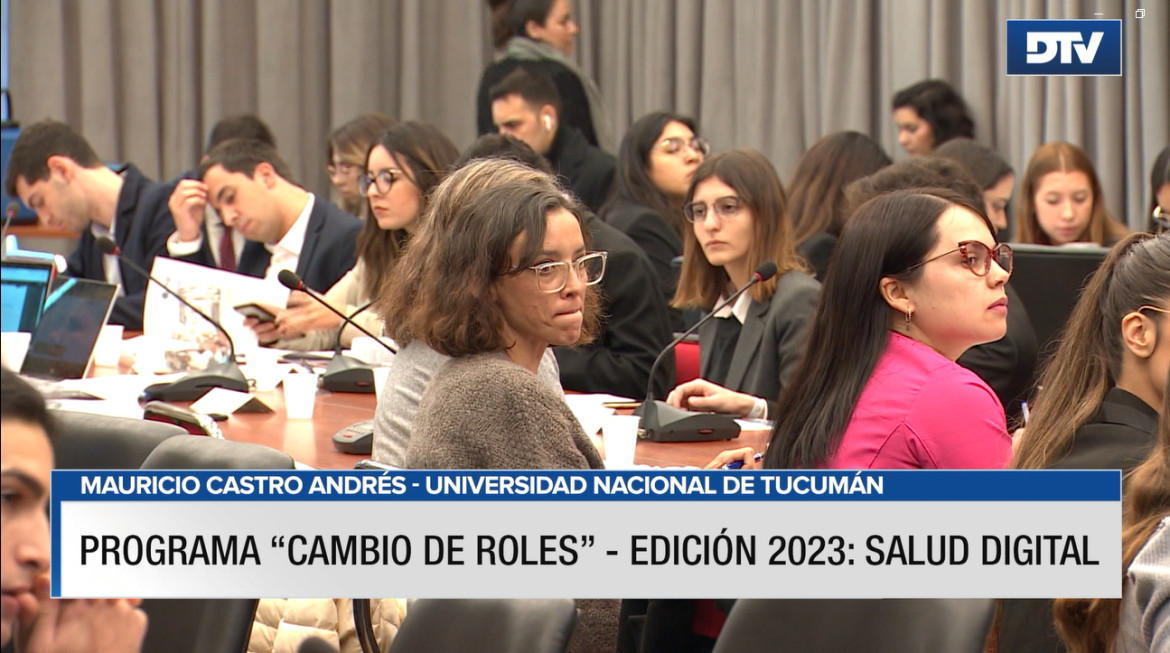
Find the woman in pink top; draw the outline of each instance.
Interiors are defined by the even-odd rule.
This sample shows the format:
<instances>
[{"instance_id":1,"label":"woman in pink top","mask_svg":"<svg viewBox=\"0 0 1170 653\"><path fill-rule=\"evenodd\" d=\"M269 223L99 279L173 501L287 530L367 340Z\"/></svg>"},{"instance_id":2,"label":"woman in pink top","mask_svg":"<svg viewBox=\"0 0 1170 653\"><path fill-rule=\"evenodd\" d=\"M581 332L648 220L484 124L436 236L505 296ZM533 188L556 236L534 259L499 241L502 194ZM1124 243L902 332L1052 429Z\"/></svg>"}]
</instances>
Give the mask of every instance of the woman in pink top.
<instances>
[{"instance_id":1,"label":"woman in pink top","mask_svg":"<svg viewBox=\"0 0 1170 653\"><path fill-rule=\"evenodd\" d=\"M1004 468L1010 457L1011 447L1002 407L993 391L973 373L953 362L970 346L1002 338L1006 328L1007 302L1003 287L1011 271L1011 250L995 241L994 230L983 210L948 190L920 189L885 194L862 205L848 222L830 266L812 326L806 355L778 403L785 407L775 426L764 463L769 468Z\"/></svg>"}]
</instances>

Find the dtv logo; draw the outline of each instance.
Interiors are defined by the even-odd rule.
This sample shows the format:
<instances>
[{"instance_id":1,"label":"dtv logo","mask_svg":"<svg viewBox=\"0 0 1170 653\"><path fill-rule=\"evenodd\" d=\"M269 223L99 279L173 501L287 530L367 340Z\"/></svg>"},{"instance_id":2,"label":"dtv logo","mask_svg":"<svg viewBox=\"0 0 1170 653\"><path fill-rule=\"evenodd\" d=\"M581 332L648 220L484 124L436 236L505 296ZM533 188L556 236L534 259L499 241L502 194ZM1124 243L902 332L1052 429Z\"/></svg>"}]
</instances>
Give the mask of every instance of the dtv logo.
<instances>
[{"instance_id":1,"label":"dtv logo","mask_svg":"<svg viewBox=\"0 0 1170 653\"><path fill-rule=\"evenodd\" d=\"M1121 75L1121 20L1007 20L1007 75Z\"/></svg>"},{"instance_id":2,"label":"dtv logo","mask_svg":"<svg viewBox=\"0 0 1170 653\"><path fill-rule=\"evenodd\" d=\"M1059 54L1061 64L1072 63L1072 56L1074 49L1078 59L1081 63L1092 64L1104 35L1104 32L1092 32L1088 46L1083 44L1082 34L1078 32L1028 32L1027 37L1027 46L1028 50L1027 59L1027 64L1042 64L1051 61Z\"/></svg>"}]
</instances>

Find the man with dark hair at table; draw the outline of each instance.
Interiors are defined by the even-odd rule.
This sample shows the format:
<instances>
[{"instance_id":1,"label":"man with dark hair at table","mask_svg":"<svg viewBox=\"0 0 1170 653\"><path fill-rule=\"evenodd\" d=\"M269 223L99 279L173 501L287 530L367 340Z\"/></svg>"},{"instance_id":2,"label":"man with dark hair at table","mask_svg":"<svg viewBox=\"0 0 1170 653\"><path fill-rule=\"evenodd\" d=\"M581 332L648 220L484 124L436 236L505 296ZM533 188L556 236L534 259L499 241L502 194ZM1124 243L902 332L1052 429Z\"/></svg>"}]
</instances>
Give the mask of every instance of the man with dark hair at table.
<instances>
[{"instance_id":1,"label":"man with dark hair at table","mask_svg":"<svg viewBox=\"0 0 1170 653\"><path fill-rule=\"evenodd\" d=\"M222 217L225 225L241 233L247 241L235 269L238 273L275 280L282 269L293 270L313 291L324 292L354 266L357 237L362 228L360 220L296 184L287 165L273 147L257 140L232 138L214 147L201 163L197 176L207 185L207 199ZM187 214L167 245L171 255L207 265L212 265L201 231L202 215ZM274 325L251 323L261 344L270 344L278 339Z\"/></svg>"},{"instance_id":2,"label":"man with dark hair at table","mask_svg":"<svg viewBox=\"0 0 1170 653\"><path fill-rule=\"evenodd\" d=\"M147 178L132 163L113 169L104 165L86 139L62 122L46 119L23 130L13 147L4 179L6 194L20 198L45 225L79 234L77 248L67 259L69 276L120 284L119 293L110 317L111 323L124 325L128 330L141 330L143 309L147 279L97 247L97 239L108 237L115 241L122 256L150 270L156 255L166 255L166 240L173 227L167 202L174 184L155 182Z\"/></svg>"},{"instance_id":3,"label":"man with dark hair at table","mask_svg":"<svg viewBox=\"0 0 1170 653\"><path fill-rule=\"evenodd\" d=\"M622 232L587 212L585 222L592 250L608 252L605 274L600 282L602 315L602 329L596 338L587 346L560 346L552 348L558 364L562 388L568 390L641 398L645 394L651 366L657 355L672 340L667 309L660 293L645 291L654 285L654 273L642 249ZM502 135L483 135L464 152L454 167L460 167L477 158L492 157L509 158L545 172L551 172L546 161L520 140ZM673 356L668 356L657 370L654 386L655 396L665 396L673 384Z\"/></svg>"},{"instance_id":4,"label":"man with dark hair at table","mask_svg":"<svg viewBox=\"0 0 1170 653\"><path fill-rule=\"evenodd\" d=\"M146 615L137 607L139 601L126 599L62 600L49 598L50 533L46 507L48 502L53 453L49 440L55 428L41 394L8 368L0 368L0 422L4 436L0 441L0 474L4 487L4 499L0 508L0 578L4 599L0 629L0 646L8 647L14 639L20 644L14 649L27 653L135 653L139 651L147 623Z\"/></svg>"},{"instance_id":5,"label":"man with dark hair at table","mask_svg":"<svg viewBox=\"0 0 1170 653\"><path fill-rule=\"evenodd\" d=\"M246 240L240 233L224 224L220 216L207 201L207 187L192 171L183 175L177 182L167 202L177 229L186 220L194 221L201 214L204 253L200 255L200 259L210 258L216 267L234 272ZM208 153L223 141L237 138L258 140L276 149L275 138L265 122L253 114L243 114L222 119L213 126L200 162L206 159Z\"/></svg>"},{"instance_id":6,"label":"man with dark hair at table","mask_svg":"<svg viewBox=\"0 0 1170 653\"><path fill-rule=\"evenodd\" d=\"M537 153L547 159L555 173L562 177L562 182L592 211L598 211L607 198L612 184L616 163L613 156L590 144L578 128L561 122L561 100L555 85L548 77L519 66L489 91L493 121L500 133L521 140Z\"/></svg>"}]
</instances>

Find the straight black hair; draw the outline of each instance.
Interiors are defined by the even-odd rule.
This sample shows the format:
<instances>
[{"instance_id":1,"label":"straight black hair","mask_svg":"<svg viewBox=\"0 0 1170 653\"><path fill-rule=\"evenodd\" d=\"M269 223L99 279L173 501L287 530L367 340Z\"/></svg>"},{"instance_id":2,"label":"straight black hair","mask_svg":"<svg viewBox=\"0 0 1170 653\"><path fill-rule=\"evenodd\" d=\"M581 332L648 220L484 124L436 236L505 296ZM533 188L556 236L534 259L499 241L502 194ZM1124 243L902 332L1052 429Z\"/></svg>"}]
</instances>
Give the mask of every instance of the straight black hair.
<instances>
[{"instance_id":1,"label":"straight black hair","mask_svg":"<svg viewBox=\"0 0 1170 653\"><path fill-rule=\"evenodd\" d=\"M961 206L982 217L990 231L994 232L982 209L952 191L941 189L912 189L883 194L863 204L848 222L830 262L801 363L779 399L780 410L765 458L766 468L812 468L824 465L836 450L859 398L886 347L892 310L879 291L882 277L911 281L922 275L921 264L938 239L938 218L951 206Z\"/></svg>"}]
</instances>

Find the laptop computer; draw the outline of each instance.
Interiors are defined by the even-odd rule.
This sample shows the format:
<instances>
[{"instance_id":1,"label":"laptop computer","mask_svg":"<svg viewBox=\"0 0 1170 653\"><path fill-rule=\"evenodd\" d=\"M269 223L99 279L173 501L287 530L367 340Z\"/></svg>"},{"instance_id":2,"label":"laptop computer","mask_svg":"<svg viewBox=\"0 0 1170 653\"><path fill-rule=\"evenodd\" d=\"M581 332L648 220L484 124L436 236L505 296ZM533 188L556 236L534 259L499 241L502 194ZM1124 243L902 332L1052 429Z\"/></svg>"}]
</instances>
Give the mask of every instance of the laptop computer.
<instances>
[{"instance_id":1,"label":"laptop computer","mask_svg":"<svg viewBox=\"0 0 1170 653\"><path fill-rule=\"evenodd\" d=\"M1012 243L1014 267L1010 282L1025 305L1040 347L1040 361L1046 360L1055 348L1055 341L1068 319L1087 280L1098 269L1109 249L1088 245L1068 245L1059 247Z\"/></svg>"},{"instance_id":2,"label":"laptop computer","mask_svg":"<svg viewBox=\"0 0 1170 653\"><path fill-rule=\"evenodd\" d=\"M0 263L0 332L32 332L39 321L54 273L53 264L45 262L6 260Z\"/></svg>"},{"instance_id":3,"label":"laptop computer","mask_svg":"<svg viewBox=\"0 0 1170 653\"><path fill-rule=\"evenodd\" d=\"M117 292L117 285L87 280L61 277L57 279L47 297L40 321L32 334L27 354L21 369L22 375L52 381L83 378L91 360L101 330L108 320Z\"/></svg>"}]
</instances>

